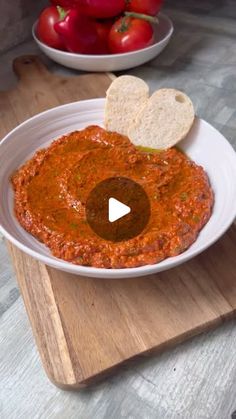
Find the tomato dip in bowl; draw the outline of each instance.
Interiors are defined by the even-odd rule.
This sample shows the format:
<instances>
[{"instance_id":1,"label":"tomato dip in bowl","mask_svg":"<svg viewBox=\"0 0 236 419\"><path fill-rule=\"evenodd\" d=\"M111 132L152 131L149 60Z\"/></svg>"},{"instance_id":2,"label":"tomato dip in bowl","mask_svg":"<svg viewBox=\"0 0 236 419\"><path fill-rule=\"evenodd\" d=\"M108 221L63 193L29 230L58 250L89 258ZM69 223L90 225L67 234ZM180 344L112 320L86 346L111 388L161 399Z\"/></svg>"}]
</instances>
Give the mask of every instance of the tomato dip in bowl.
<instances>
[{"instance_id":1,"label":"tomato dip in bowl","mask_svg":"<svg viewBox=\"0 0 236 419\"><path fill-rule=\"evenodd\" d=\"M236 156L232 147L220 133L204 121L197 118L189 135L175 148L159 153L136 149L127 138L108 133L101 128L104 115L104 99L94 99L61 106L42 113L21 124L6 136L0 144L0 231L16 246L33 257L55 268L79 275L104 278L123 278L147 275L169 269L182 263L197 255L216 241L226 230L234 220L236 213ZM104 240L97 236L84 221L83 210L79 213L78 209L83 206L90 188L96 183L107 177L114 176L118 170L120 175L128 177L141 184L150 199L151 213L149 221L142 233L129 241L115 243ZM84 184L83 193L78 186ZM63 206L60 201L60 193L63 197Z\"/></svg>"},{"instance_id":2,"label":"tomato dip in bowl","mask_svg":"<svg viewBox=\"0 0 236 419\"><path fill-rule=\"evenodd\" d=\"M15 195L14 202L15 214L23 228L47 245L54 256L75 264L105 268L129 268L156 263L168 257L176 256L188 248L196 239L199 232L209 219L213 204L213 193L204 169L193 162L182 152L174 148L159 152L150 152L138 150L125 136L112 132L108 132L98 126L90 126L82 130L71 133L53 142L50 147L39 151L15 173L12 179ZM139 183L146 192L150 202L151 212L149 222L141 234L129 240L112 243L97 236L90 227L86 218L86 204L90 191L100 182L113 176L123 176Z\"/></svg>"}]
</instances>

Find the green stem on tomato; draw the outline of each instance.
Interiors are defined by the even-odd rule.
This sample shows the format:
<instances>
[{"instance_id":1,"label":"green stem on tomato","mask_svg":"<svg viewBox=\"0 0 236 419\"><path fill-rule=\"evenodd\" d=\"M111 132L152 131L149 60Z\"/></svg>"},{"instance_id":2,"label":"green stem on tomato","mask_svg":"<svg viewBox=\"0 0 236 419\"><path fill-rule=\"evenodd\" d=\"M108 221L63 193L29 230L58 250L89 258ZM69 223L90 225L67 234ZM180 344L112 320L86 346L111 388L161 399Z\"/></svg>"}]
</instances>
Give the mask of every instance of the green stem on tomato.
<instances>
[{"instance_id":1,"label":"green stem on tomato","mask_svg":"<svg viewBox=\"0 0 236 419\"><path fill-rule=\"evenodd\" d=\"M68 13L68 11L67 11L63 8L61 6L57 6L56 5L59 16L60 20L64 20L64 19Z\"/></svg>"},{"instance_id":2,"label":"green stem on tomato","mask_svg":"<svg viewBox=\"0 0 236 419\"><path fill-rule=\"evenodd\" d=\"M158 24L159 22L158 18L157 17L144 14L140 13L132 12L127 12L127 10L124 14L129 17L137 18L148 21L149 22L154 24Z\"/></svg>"},{"instance_id":3,"label":"green stem on tomato","mask_svg":"<svg viewBox=\"0 0 236 419\"><path fill-rule=\"evenodd\" d=\"M129 20L128 16L124 16L123 18L122 16L121 23L121 24L118 30L119 33L123 33L127 31L130 25L130 18Z\"/></svg>"}]
</instances>

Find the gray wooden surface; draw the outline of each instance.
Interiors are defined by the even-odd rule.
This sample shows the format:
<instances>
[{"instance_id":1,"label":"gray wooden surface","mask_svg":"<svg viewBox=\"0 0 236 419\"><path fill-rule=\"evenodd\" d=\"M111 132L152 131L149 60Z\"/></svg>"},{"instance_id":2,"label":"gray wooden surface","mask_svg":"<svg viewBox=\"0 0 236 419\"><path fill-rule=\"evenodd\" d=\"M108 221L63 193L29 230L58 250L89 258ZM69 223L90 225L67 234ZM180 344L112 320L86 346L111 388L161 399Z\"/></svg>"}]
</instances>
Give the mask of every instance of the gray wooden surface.
<instances>
[{"instance_id":1,"label":"gray wooden surface","mask_svg":"<svg viewBox=\"0 0 236 419\"><path fill-rule=\"evenodd\" d=\"M43 371L12 268L3 239L0 242L0 419L7 419L56 419L121 419L223 419L230 418L236 407L236 329L234 320L213 331L200 336L160 355L136 363L95 387L76 393L63 392L52 385L48 380ZM219 129L236 148L236 0L224 0L186 1L180 0L167 2L166 10L175 23L175 33L171 43L161 56L145 66L134 69L129 73L145 78L153 90L161 86L171 86L183 89L191 96L198 114ZM0 89L12 86L15 80L10 68L12 59L19 54L39 52L33 42L28 42L1 56L0 65ZM50 62L52 70L60 73L75 74Z\"/></svg>"},{"instance_id":2,"label":"gray wooden surface","mask_svg":"<svg viewBox=\"0 0 236 419\"><path fill-rule=\"evenodd\" d=\"M2 15L0 23L0 53L12 47L17 45L21 42L25 41L29 36L33 22L35 21L40 10L47 4L47 0L37 0L36 2L31 0L16 0L12 1L6 0L0 0L0 8L2 12Z\"/></svg>"}]
</instances>

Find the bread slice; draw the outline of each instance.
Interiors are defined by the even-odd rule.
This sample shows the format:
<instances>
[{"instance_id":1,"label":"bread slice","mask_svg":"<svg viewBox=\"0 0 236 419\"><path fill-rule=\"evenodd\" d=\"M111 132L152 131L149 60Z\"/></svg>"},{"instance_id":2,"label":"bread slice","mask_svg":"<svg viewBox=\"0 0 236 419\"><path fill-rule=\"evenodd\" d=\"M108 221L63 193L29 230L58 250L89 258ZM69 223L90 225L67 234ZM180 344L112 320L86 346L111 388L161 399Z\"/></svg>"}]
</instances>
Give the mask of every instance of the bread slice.
<instances>
[{"instance_id":1,"label":"bread slice","mask_svg":"<svg viewBox=\"0 0 236 419\"><path fill-rule=\"evenodd\" d=\"M141 79L133 76L125 75L126 76L121 76L115 79L107 90L105 109L105 128L110 131L114 131L127 136L129 126L134 124L138 112L147 104L149 96L149 86Z\"/></svg>"},{"instance_id":2,"label":"bread slice","mask_svg":"<svg viewBox=\"0 0 236 419\"><path fill-rule=\"evenodd\" d=\"M136 145L157 149L166 149L172 147L184 138L190 130L194 121L194 107L189 97L182 92L174 89L169 89L165 88L157 91L152 95L144 108L137 115L135 123L131 123L128 131L128 135L131 141Z\"/></svg>"}]
</instances>

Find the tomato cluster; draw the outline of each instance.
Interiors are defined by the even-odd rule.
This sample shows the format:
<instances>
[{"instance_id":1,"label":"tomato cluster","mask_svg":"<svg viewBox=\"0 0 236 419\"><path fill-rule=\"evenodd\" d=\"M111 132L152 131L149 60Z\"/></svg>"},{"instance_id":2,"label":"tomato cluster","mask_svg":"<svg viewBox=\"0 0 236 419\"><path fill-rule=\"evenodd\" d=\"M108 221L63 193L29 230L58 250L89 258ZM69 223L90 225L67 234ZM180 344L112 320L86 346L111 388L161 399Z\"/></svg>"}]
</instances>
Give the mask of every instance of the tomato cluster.
<instances>
[{"instance_id":1,"label":"tomato cluster","mask_svg":"<svg viewBox=\"0 0 236 419\"><path fill-rule=\"evenodd\" d=\"M163 0L51 0L52 5L44 9L40 14L36 30L39 40L53 48L85 54L96 54L121 53L128 52L144 48L150 45L154 42L154 34L152 22L155 22L155 17L160 10Z\"/></svg>"}]
</instances>

